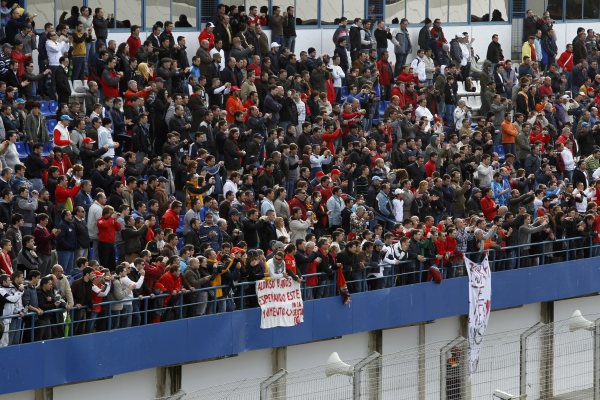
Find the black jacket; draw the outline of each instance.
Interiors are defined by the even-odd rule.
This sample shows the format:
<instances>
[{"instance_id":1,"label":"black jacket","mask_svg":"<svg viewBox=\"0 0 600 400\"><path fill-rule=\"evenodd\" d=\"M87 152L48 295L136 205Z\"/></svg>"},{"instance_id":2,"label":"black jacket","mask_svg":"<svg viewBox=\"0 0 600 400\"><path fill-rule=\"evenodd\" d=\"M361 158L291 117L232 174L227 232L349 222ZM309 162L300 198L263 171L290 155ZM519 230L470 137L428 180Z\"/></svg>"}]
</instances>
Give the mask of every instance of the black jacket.
<instances>
[{"instance_id":1,"label":"black jacket","mask_svg":"<svg viewBox=\"0 0 600 400\"><path fill-rule=\"evenodd\" d=\"M258 221L253 221L248 219L243 222L243 233L244 237L249 249L257 249L259 244Z\"/></svg>"},{"instance_id":2,"label":"black jacket","mask_svg":"<svg viewBox=\"0 0 600 400\"><path fill-rule=\"evenodd\" d=\"M497 43L493 41L489 44L486 57L487 61L488 60L494 64L496 64L501 60L504 58L500 43Z\"/></svg>"},{"instance_id":3,"label":"black jacket","mask_svg":"<svg viewBox=\"0 0 600 400\"><path fill-rule=\"evenodd\" d=\"M145 243L145 237L148 229L147 225L144 224L140 229L136 229L129 226L125 228L122 232L122 237L125 243L125 254L139 254L144 247Z\"/></svg>"},{"instance_id":4,"label":"black jacket","mask_svg":"<svg viewBox=\"0 0 600 400\"><path fill-rule=\"evenodd\" d=\"M260 239L260 247L265 251L269 250L269 245L272 240L277 240L277 237L275 225L268 222L264 220L258 220L257 227Z\"/></svg>"},{"instance_id":5,"label":"black jacket","mask_svg":"<svg viewBox=\"0 0 600 400\"><path fill-rule=\"evenodd\" d=\"M183 237L185 246L186 245L190 245L194 246L195 253L199 253L201 248L201 243L198 231L193 229L191 229Z\"/></svg>"},{"instance_id":6,"label":"black jacket","mask_svg":"<svg viewBox=\"0 0 600 400\"><path fill-rule=\"evenodd\" d=\"M67 73L64 68L58 67L54 73L54 77L56 92L58 96L59 102L68 102L71 92L68 78Z\"/></svg>"},{"instance_id":7,"label":"black jacket","mask_svg":"<svg viewBox=\"0 0 600 400\"><path fill-rule=\"evenodd\" d=\"M85 249L90 247L91 242L88 231L86 222L85 220L79 221L74 217L73 222L74 227L77 240L77 249Z\"/></svg>"},{"instance_id":8,"label":"black jacket","mask_svg":"<svg viewBox=\"0 0 600 400\"><path fill-rule=\"evenodd\" d=\"M431 37L431 34L428 27L427 26L423 26L419 32L418 41L419 48L425 50L429 49L429 41Z\"/></svg>"}]
</instances>

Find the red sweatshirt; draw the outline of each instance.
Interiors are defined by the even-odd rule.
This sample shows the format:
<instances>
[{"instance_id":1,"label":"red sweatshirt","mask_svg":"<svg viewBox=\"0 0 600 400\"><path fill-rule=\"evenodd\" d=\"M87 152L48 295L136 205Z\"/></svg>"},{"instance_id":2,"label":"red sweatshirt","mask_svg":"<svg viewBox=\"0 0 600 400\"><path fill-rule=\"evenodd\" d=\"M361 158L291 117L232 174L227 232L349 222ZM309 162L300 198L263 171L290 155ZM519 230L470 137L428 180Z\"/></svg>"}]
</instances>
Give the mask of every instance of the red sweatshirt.
<instances>
[{"instance_id":1,"label":"red sweatshirt","mask_svg":"<svg viewBox=\"0 0 600 400\"><path fill-rule=\"evenodd\" d=\"M496 205L493 199L491 199L487 197L483 197L480 201L483 213L487 221L491 221L496 216L497 212Z\"/></svg>"},{"instance_id":2,"label":"red sweatshirt","mask_svg":"<svg viewBox=\"0 0 600 400\"><path fill-rule=\"evenodd\" d=\"M116 232L121 230L121 226L119 222L115 219L110 216L105 216L98 219L97 223L98 231L98 241L105 243L115 243L116 237Z\"/></svg>"}]
</instances>

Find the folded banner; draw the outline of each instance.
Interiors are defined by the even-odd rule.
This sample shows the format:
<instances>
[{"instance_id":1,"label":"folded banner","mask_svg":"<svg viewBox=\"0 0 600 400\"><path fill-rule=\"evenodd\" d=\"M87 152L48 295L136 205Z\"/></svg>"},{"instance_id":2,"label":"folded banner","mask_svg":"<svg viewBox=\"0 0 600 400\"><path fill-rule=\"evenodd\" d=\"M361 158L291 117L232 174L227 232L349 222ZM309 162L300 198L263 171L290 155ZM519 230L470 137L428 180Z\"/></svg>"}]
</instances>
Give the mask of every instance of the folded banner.
<instances>
[{"instance_id":1,"label":"folded banner","mask_svg":"<svg viewBox=\"0 0 600 400\"><path fill-rule=\"evenodd\" d=\"M481 263L474 263L465 256L464 260L469 279L469 317L468 321L469 367L470 374L476 373L479 355L489 319L491 308L491 272L488 260L487 255Z\"/></svg>"},{"instance_id":2,"label":"folded banner","mask_svg":"<svg viewBox=\"0 0 600 400\"><path fill-rule=\"evenodd\" d=\"M259 304L261 308L261 329L266 329L276 327L287 327L294 326L303 322L303 302L301 293L300 284L290 278L285 279L267 280L256 281L256 292Z\"/></svg>"}]
</instances>

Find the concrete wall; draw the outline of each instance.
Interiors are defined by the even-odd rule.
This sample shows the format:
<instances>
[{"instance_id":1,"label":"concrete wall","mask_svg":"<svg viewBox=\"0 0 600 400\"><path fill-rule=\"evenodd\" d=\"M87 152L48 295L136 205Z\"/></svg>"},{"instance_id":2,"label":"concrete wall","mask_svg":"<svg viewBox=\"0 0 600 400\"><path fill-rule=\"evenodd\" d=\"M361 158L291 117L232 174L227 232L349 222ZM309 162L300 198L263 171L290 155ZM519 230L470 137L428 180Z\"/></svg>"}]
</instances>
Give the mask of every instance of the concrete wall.
<instances>
[{"instance_id":1,"label":"concrete wall","mask_svg":"<svg viewBox=\"0 0 600 400\"><path fill-rule=\"evenodd\" d=\"M397 354L396 358L386 362L382 370L385 384L382 388L383 399L406 398L418 398L418 372L419 364L417 346L424 343L427 350L423 358L426 375L423 387L426 399L440 399L439 349L461 334L461 317L449 317L418 325L388 329L381 331L381 350L384 355ZM519 383L517 374L519 353L518 340L514 340L514 330L523 331L541 320L541 304L537 303L511 309L494 311L491 316L484 344L485 348L480 357L479 372L471 377L472 399L486 399L494 389L501 389L510 393L519 393ZM193 399L210 398L209 393L200 389L220 385L231 388L231 382L236 382L243 387L254 388L248 392L257 394L259 382L273 373L274 367L273 348L243 353L235 357L182 365L182 391L193 394ZM340 376L326 380L321 379L324 365L330 353L336 350L344 361L353 363L369 354L369 333L358 333L337 338L282 348L285 355L280 363L293 375L295 371L313 375L320 393L327 393L327 385L338 388L347 378ZM558 394L591 385L591 349L592 337L589 332L569 332L566 323L556 327L554 378L554 392ZM107 392L113 398L126 398L130 400L147 400L154 397L156 388L156 369L148 369L100 380L54 387L54 399L67 400L81 399L83 393L86 400L106 399ZM569 318L574 309L581 309L584 314L596 314L600 308L600 295L553 302L555 321ZM528 379L529 392L539 387L539 349L533 336ZM294 398L310 388L305 382L288 381L287 398ZM0 396L0 400L34 400L34 391L27 391ZM503 336L511 330L511 342L506 342ZM346 394L342 391L330 398L344 398ZM316 399L316 394L305 397Z\"/></svg>"},{"instance_id":2,"label":"concrete wall","mask_svg":"<svg viewBox=\"0 0 600 400\"><path fill-rule=\"evenodd\" d=\"M474 24L472 25L450 25L443 28L448 41L455 35L460 35L464 32L468 32L470 37L475 39L472 45L479 56L484 60L487 52L487 48L491 40L492 34L498 34L504 53L505 57L509 58L511 53L511 41L512 24ZM334 45L331 39L334 33L335 27L319 29L299 29L296 44L296 54L313 46L319 54L325 53L333 54ZM559 53L563 51L566 43L570 43L575 36L577 28L584 25L580 23L561 23L554 26L557 36L557 41ZM176 37L180 35L186 37L186 43L190 59L196 52L199 46L198 39L198 32L175 32ZM415 54L418 47L416 43L421 25L412 24L409 28ZM114 39L119 43L125 41L130 34L123 32L110 34L109 39ZM600 22L586 22L584 27L600 30ZM393 44L388 40L390 54L393 60ZM148 33L141 33L143 40ZM270 31L266 30L267 35L270 35ZM407 61L411 62L411 56Z\"/></svg>"}]
</instances>

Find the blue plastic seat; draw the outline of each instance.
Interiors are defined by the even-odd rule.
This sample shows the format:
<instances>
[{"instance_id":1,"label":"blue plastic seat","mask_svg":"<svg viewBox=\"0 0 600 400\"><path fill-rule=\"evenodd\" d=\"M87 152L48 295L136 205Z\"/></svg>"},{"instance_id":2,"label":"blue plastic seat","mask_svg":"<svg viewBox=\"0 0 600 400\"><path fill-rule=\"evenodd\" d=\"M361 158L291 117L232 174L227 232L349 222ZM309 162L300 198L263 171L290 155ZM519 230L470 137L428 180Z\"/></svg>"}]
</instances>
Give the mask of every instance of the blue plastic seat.
<instances>
[{"instance_id":1,"label":"blue plastic seat","mask_svg":"<svg viewBox=\"0 0 600 400\"><path fill-rule=\"evenodd\" d=\"M51 114L56 114L58 107L58 101L54 100L50 100L48 104L48 107Z\"/></svg>"},{"instance_id":2,"label":"blue plastic seat","mask_svg":"<svg viewBox=\"0 0 600 400\"><path fill-rule=\"evenodd\" d=\"M42 156L46 158L49 154L51 150L52 151L54 146L53 141L50 141L45 143L44 142Z\"/></svg>"},{"instance_id":3,"label":"blue plastic seat","mask_svg":"<svg viewBox=\"0 0 600 400\"><path fill-rule=\"evenodd\" d=\"M16 142L15 144L19 155L20 160L21 159L25 159L29 155L29 151L28 144L25 142Z\"/></svg>"},{"instance_id":4,"label":"blue plastic seat","mask_svg":"<svg viewBox=\"0 0 600 400\"><path fill-rule=\"evenodd\" d=\"M53 119L48 119L47 121L46 119L46 124L47 130L49 135L53 135L54 129L57 123L57 121Z\"/></svg>"},{"instance_id":5,"label":"blue plastic seat","mask_svg":"<svg viewBox=\"0 0 600 400\"><path fill-rule=\"evenodd\" d=\"M40 109L41 113L45 116L53 114L50 112L49 105L48 101L42 100L41 99L39 103L40 105Z\"/></svg>"},{"instance_id":6,"label":"blue plastic seat","mask_svg":"<svg viewBox=\"0 0 600 400\"><path fill-rule=\"evenodd\" d=\"M505 155L504 146L502 145L498 145L494 147L494 150L498 155L501 160L503 160L505 159Z\"/></svg>"},{"instance_id":7,"label":"blue plastic seat","mask_svg":"<svg viewBox=\"0 0 600 400\"><path fill-rule=\"evenodd\" d=\"M343 97L347 97L349 94L349 88L346 86L342 86L341 91L342 98Z\"/></svg>"}]
</instances>

